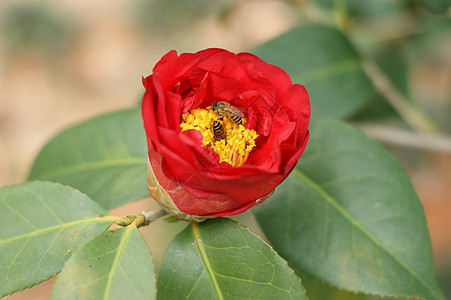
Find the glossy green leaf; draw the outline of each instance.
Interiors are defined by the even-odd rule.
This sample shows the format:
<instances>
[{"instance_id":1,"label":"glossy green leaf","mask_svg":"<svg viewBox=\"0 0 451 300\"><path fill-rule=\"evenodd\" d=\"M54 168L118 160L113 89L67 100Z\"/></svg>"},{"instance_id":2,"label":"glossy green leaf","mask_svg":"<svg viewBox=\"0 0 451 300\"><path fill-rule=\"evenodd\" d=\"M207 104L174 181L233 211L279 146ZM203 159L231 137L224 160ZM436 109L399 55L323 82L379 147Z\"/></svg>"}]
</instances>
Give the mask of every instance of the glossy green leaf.
<instances>
[{"instance_id":1,"label":"glossy green leaf","mask_svg":"<svg viewBox=\"0 0 451 300\"><path fill-rule=\"evenodd\" d=\"M306 150L292 174L276 191L273 197L255 209L257 219L266 235L280 255L300 270L330 284L348 290L382 295L423 297L427 299L443 299L436 282L432 262L430 241L422 206L407 175L393 158L380 146L356 129L339 121L325 120L311 127L311 137Z\"/></svg>"},{"instance_id":2,"label":"glossy green leaf","mask_svg":"<svg viewBox=\"0 0 451 300\"><path fill-rule=\"evenodd\" d=\"M147 148L141 116L138 109L130 109L98 117L64 131L53 139L42 149L33 166L30 175L30 179L48 180L58 182L72 186L84 192L108 210L119 206L148 196L146 183L147 173Z\"/></svg>"},{"instance_id":3,"label":"glossy green leaf","mask_svg":"<svg viewBox=\"0 0 451 300\"><path fill-rule=\"evenodd\" d=\"M301 279L302 277L302 282L306 290L307 296L309 300L365 300L368 298L366 294L360 293L356 293L343 290L332 286L308 275L304 273L300 273L296 272ZM368 300L377 300L375 299L369 298ZM390 300L389 298L384 300Z\"/></svg>"},{"instance_id":4,"label":"glossy green leaf","mask_svg":"<svg viewBox=\"0 0 451 300\"><path fill-rule=\"evenodd\" d=\"M101 234L84 245L65 265L54 286L50 299L151 299L156 299L156 284L154 267L150 251L144 239L134 225L129 227L109 231Z\"/></svg>"},{"instance_id":5,"label":"glossy green leaf","mask_svg":"<svg viewBox=\"0 0 451 300\"><path fill-rule=\"evenodd\" d=\"M447 12L451 5L451 0L419 0L422 5L429 11L435 14L443 14Z\"/></svg>"},{"instance_id":6,"label":"glossy green leaf","mask_svg":"<svg viewBox=\"0 0 451 300\"><path fill-rule=\"evenodd\" d=\"M343 117L348 116L366 104L374 94L373 86L362 69L358 55L346 37L336 29L329 27L311 24L304 24L256 48L252 52L268 62L277 65L289 73L294 83L305 85L311 98L312 118L325 117Z\"/></svg>"},{"instance_id":7,"label":"glossy green leaf","mask_svg":"<svg viewBox=\"0 0 451 300\"><path fill-rule=\"evenodd\" d=\"M350 121L365 122L371 122L392 121L396 120L402 122L399 115L387 101L381 95L377 95L371 99L369 104L368 104L362 109L357 112L349 118Z\"/></svg>"},{"instance_id":8,"label":"glossy green leaf","mask_svg":"<svg viewBox=\"0 0 451 300\"><path fill-rule=\"evenodd\" d=\"M158 279L158 299L306 299L305 292L300 280L281 257L268 245L246 228L231 220L222 218L218 218L189 226L173 240L168 249L163 260Z\"/></svg>"},{"instance_id":9,"label":"glossy green leaf","mask_svg":"<svg viewBox=\"0 0 451 300\"><path fill-rule=\"evenodd\" d=\"M96 203L83 194L69 187L54 183L44 182L33 182L1 188L0 190L0 297L34 285L43 281L58 273L67 259L82 245L94 236L108 228L113 221L110 217L102 217L109 214Z\"/></svg>"}]
</instances>

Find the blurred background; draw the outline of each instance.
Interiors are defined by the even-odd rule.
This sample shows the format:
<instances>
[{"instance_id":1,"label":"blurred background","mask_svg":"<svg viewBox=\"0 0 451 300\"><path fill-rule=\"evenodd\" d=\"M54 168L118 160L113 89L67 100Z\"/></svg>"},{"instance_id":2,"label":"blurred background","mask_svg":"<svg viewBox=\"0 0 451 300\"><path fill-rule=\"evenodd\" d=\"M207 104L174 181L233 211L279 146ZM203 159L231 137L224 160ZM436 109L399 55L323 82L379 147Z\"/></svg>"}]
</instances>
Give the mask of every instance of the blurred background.
<instances>
[{"instance_id":1,"label":"blurred background","mask_svg":"<svg viewBox=\"0 0 451 300\"><path fill-rule=\"evenodd\" d=\"M193 52L209 47L221 47L235 52L246 51L289 30L309 18L334 21L345 27L360 51L372 51L371 44L386 43L389 47L383 48L384 54L395 58L389 67L407 69L407 78L398 78L409 90L414 99L442 128L449 137L451 130L451 37L450 14L439 17L430 15L414 1L345 1L349 4L346 20L342 19L341 8L335 5L344 1L317 1L321 10L304 4L308 1L185 0L89 1L84 0L48 1L1 0L0 5L0 187L26 181L31 166L41 147L53 136L64 128L102 113L138 105L143 92L141 77L149 75L155 63L169 50L175 49L179 52ZM385 144L407 170L424 205L431 236L436 268L442 288L451 293L451 155L447 152L418 150L389 144ZM171 237L158 229L162 224L158 222L141 230L146 235L158 265ZM424 34L412 53L397 60L390 50L403 37ZM5 299L47 299L52 285L51 280L35 287ZM115 210L115 214L135 213L153 207L149 200L143 200ZM254 225L251 213L238 217L245 224ZM171 225L174 235L183 228L183 224Z\"/></svg>"}]
</instances>

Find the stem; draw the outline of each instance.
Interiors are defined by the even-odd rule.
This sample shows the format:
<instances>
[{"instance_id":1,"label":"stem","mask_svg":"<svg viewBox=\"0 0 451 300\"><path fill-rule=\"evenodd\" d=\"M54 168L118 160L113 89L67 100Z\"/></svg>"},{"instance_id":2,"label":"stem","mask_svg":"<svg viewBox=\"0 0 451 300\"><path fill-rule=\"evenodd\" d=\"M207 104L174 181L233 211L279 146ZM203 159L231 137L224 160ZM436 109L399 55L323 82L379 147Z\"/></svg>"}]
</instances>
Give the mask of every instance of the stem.
<instances>
[{"instance_id":1,"label":"stem","mask_svg":"<svg viewBox=\"0 0 451 300\"><path fill-rule=\"evenodd\" d=\"M116 222L116 224L123 227L128 226L137 226L135 227L145 226L149 225L152 222L156 220L160 217L169 214L169 213L166 209L162 208L160 208L160 209L148 212L142 211L142 213L137 215L130 215L125 217L119 218Z\"/></svg>"},{"instance_id":2,"label":"stem","mask_svg":"<svg viewBox=\"0 0 451 300\"><path fill-rule=\"evenodd\" d=\"M448 153L451 153L451 138L443 135L428 135L423 133L413 132L407 130L374 124L370 124L356 123L355 125L371 137L379 141L396 145L405 146L424 150Z\"/></svg>"},{"instance_id":3,"label":"stem","mask_svg":"<svg viewBox=\"0 0 451 300\"><path fill-rule=\"evenodd\" d=\"M145 217L146 221L146 224L148 224L152 222L165 215L169 214L169 212L165 209L164 208L160 208L160 209L152 211L147 212L143 211L142 212L141 214Z\"/></svg>"},{"instance_id":4,"label":"stem","mask_svg":"<svg viewBox=\"0 0 451 300\"><path fill-rule=\"evenodd\" d=\"M439 129L432 120L413 104L408 102L408 100L395 88L387 77L377 65L372 58L366 57L368 58L363 59L363 68L373 83L376 88L387 100L391 105L399 114L404 121L412 127L415 131L423 133L438 133Z\"/></svg>"},{"instance_id":5,"label":"stem","mask_svg":"<svg viewBox=\"0 0 451 300\"><path fill-rule=\"evenodd\" d=\"M146 223L146 219L142 214L138 214L140 215L137 215L135 219L130 225L131 228L133 226L138 227L147 225L150 223Z\"/></svg>"},{"instance_id":6,"label":"stem","mask_svg":"<svg viewBox=\"0 0 451 300\"><path fill-rule=\"evenodd\" d=\"M287 3L292 6L294 10L298 13L300 17L304 18L314 23L320 23L324 22L318 10L314 6L310 4L308 0L286 0Z\"/></svg>"},{"instance_id":7,"label":"stem","mask_svg":"<svg viewBox=\"0 0 451 300\"><path fill-rule=\"evenodd\" d=\"M347 5L345 1L343 0L334 0L333 4L334 6L334 17L336 26L343 32L347 31L348 23L348 18Z\"/></svg>"}]
</instances>

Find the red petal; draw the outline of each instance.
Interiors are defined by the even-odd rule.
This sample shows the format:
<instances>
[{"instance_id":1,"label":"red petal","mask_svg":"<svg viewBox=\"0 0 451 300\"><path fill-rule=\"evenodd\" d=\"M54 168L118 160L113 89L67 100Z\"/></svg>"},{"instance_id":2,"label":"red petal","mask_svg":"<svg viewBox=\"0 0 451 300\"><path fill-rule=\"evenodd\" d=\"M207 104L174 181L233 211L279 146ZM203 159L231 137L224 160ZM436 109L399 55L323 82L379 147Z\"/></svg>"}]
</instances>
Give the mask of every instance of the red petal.
<instances>
[{"instance_id":1,"label":"red petal","mask_svg":"<svg viewBox=\"0 0 451 300\"><path fill-rule=\"evenodd\" d=\"M152 89L148 89L145 93L143 98L142 105L142 114L144 122L144 126L148 142L149 145L150 140L155 140L153 141L159 142L159 137L157 129L156 131L157 125L157 120L155 108L154 98L155 96Z\"/></svg>"},{"instance_id":2,"label":"red petal","mask_svg":"<svg viewBox=\"0 0 451 300\"><path fill-rule=\"evenodd\" d=\"M191 70L196 67L198 63L201 59L201 57L197 55L189 53L185 53L177 57L177 54L175 50L172 50L163 57L155 66L153 70L153 75L159 78L161 82L161 87L165 90L169 90L177 84L175 83L185 80L188 76Z\"/></svg>"},{"instance_id":3,"label":"red petal","mask_svg":"<svg viewBox=\"0 0 451 300\"><path fill-rule=\"evenodd\" d=\"M233 78L227 77L208 71L195 97L194 103L192 107L193 109L202 106L206 106L211 105L212 102L217 101L230 101L236 97L241 91L241 86L239 81Z\"/></svg>"}]
</instances>

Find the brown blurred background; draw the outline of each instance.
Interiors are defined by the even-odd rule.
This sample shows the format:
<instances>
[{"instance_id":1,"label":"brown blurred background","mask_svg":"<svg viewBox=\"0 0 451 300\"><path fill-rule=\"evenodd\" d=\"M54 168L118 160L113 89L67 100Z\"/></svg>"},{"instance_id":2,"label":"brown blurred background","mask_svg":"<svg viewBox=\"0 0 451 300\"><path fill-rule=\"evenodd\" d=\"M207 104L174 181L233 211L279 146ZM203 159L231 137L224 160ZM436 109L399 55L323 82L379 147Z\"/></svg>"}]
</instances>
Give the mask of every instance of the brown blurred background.
<instances>
[{"instance_id":1,"label":"brown blurred background","mask_svg":"<svg viewBox=\"0 0 451 300\"><path fill-rule=\"evenodd\" d=\"M143 92L141 77L151 74L154 65L168 50L175 49L179 52L193 52L209 47L221 47L235 52L244 51L287 30L297 24L297 16L288 6L278 2L265 2L249 1L236 6L234 1L211 1L210 6L203 7L204 1L113 1L100 0L96 1L12 1L2 0L0 7L0 187L26 181L32 163L42 146L57 133L68 126L106 112L138 105ZM149 242L155 261L158 265L171 238L184 227L183 223L166 225L159 221L141 230ZM9 297L5 299L48 299L53 279L42 284ZM117 215L135 214L154 207L151 200L146 199L112 211ZM240 217L243 223L252 224L252 216L248 214ZM170 235L167 231L168 227L172 230Z\"/></svg>"},{"instance_id":2,"label":"brown blurred background","mask_svg":"<svg viewBox=\"0 0 451 300\"><path fill-rule=\"evenodd\" d=\"M228 0L206 1L197 0L187 1L141 1L71 0L25 1L1 0L0 5L0 187L25 181L33 161L42 146L53 136L66 127L102 113L138 105L143 92L141 77L149 75L153 66L163 54L172 49L182 52L191 52L210 47L221 47L236 52L245 51L290 29L301 21L300 17L287 3L280 1L238 1ZM444 267L451 259L451 160L450 155L395 148L390 148L408 171L425 206L437 267L442 272L450 272ZM438 107L450 102L451 66L434 65L434 60L427 59L413 70L411 80L420 101L435 101L425 103ZM171 236L158 229L163 224L157 223L141 230L146 235L158 265ZM11 299L48 299L52 280L36 287L6 298ZM143 200L114 211L115 214L137 213L152 206L150 200ZM245 223L252 224L252 216L248 214L239 218ZM183 228L183 224L173 225L173 235Z\"/></svg>"}]
</instances>

